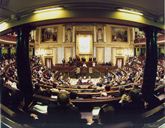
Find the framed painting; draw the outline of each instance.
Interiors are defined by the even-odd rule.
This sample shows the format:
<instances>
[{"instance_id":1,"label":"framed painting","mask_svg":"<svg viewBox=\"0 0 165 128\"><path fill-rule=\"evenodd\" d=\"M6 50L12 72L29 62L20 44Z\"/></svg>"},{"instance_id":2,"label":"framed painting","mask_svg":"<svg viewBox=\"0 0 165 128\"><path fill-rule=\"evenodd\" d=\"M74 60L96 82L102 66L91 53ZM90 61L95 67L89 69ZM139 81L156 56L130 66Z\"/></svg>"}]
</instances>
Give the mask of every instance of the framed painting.
<instances>
[{"instance_id":1,"label":"framed painting","mask_svg":"<svg viewBox=\"0 0 165 128\"><path fill-rule=\"evenodd\" d=\"M45 27L47 28L42 28L41 31L41 41L42 43L49 42L57 42L57 27Z\"/></svg>"},{"instance_id":2,"label":"framed painting","mask_svg":"<svg viewBox=\"0 0 165 128\"><path fill-rule=\"evenodd\" d=\"M128 42L128 35L127 28L125 27L112 27L112 42Z\"/></svg>"}]
</instances>

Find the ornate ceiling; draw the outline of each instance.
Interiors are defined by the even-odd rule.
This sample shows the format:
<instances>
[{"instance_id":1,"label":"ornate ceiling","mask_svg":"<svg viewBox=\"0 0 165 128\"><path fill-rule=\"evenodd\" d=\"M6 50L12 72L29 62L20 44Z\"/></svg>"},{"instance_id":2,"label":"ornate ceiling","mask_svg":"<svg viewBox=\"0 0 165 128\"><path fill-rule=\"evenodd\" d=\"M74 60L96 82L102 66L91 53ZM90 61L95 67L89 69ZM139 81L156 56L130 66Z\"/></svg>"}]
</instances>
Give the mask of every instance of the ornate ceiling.
<instances>
[{"instance_id":1,"label":"ornate ceiling","mask_svg":"<svg viewBox=\"0 0 165 128\"><path fill-rule=\"evenodd\" d=\"M145 15L150 17L159 22L164 22L164 0L0 0L0 22L5 20L6 19L12 19L19 18L22 16L32 12L34 9L47 6L62 6L66 8L102 8L106 9L113 10L119 7L126 7L136 9L142 11Z\"/></svg>"}]
</instances>

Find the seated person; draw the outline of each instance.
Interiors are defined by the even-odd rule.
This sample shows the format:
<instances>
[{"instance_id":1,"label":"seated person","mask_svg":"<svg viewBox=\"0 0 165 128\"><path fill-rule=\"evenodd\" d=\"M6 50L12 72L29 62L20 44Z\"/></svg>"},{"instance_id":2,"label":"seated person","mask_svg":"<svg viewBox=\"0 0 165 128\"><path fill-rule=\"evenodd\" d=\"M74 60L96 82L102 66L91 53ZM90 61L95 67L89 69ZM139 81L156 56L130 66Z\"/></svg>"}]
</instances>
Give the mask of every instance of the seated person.
<instances>
[{"instance_id":1,"label":"seated person","mask_svg":"<svg viewBox=\"0 0 165 128\"><path fill-rule=\"evenodd\" d=\"M73 61L72 57L69 57L68 65L69 64L71 66L73 66Z\"/></svg>"},{"instance_id":2,"label":"seated person","mask_svg":"<svg viewBox=\"0 0 165 128\"><path fill-rule=\"evenodd\" d=\"M93 61L92 66L95 67L96 65L95 61L94 63Z\"/></svg>"},{"instance_id":3,"label":"seated person","mask_svg":"<svg viewBox=\"0 0 165 128\"><path fill-rule=\"evenodd\" d=\"M100 96L103 97L107 97L109 95L105 92L101 92Z\"/></svg>"},{"instance_id":4,"label":"seated person","mask_svg":"<svg viewBox=\"0 0 165 128\"><path fill-rule=\"evenodd\" d=\"M96 58L93 58L93 61L92 65L94 68L97 64L97 62Z\"/></svg>"},{"instance_id":5,"label":"seated person","mask_svg":"<svg viewBox=\"0 0 165 128\"><path fill-rule=\"evenodd\" d=\"M51 117L47 120L49 121L53 121L50 123L60 124L64 124L65 122L65 126L67 124L71 125L74 124L72 125L76 124L79 125L81 121L81 117L80 113L76 107L70 102L69 94L65 92L60 92L58 95L57 99L58 103L56 104L50 104L48 107L48 116Z\"/></svg>"},{"instance_id":6,"label":"seated person","mask_svg":"<svg viewBox=\"0 0 165 128\"><path fill-rule=\"evenodd\" d=\"M82 79L82 83L84 84L88 84L88 80L86 76L85 75Z\"/></svg>"},{"instance_id":7,"label":"seated person","mask_svg":"<svg viewBox=\"0 0 165 128\"><path fill-rule=\"evenodd\" d=\"M82 85L83 84L82 79L82 77L80 77L77 82L77 85Z\"/></svg>"},{"instance_id":8,"label":"seated person","mask_svg":"<svg viewBox=\"0 0 165 128\"><path fill-rule=\"evenodd\" d=\"M97 84L96 82L96 86L102 87L103 85L103 80L104 82L103 78L100 77L99 82Z\"/></svg>"},{"instance_id":9,"label":"seated person","mask_svg":"<svg viewBox=\"0 0 165 128\"><path fill-rule=\"evenodd\" d=\"M87 82L87 84L92 85L93 83L91 79L91 76L89 76Z\"/></svg>"},{"instance_id":10,"label":"seated person","mask_svg":"<svg viewBox=\"0 0 165 128\"><path fill-rule=\"evenodd\" d=\"M72 84L70 82L71 78L69 77L68 77L65 79L65 83L64 83L66 87L68 87Z\"/></svg>"},{"instance_id":11,"label":"seated person","mask_svg":"<svg viewBox=\"0 0 165 128\"><path fill-rule=\"evenodd\" d=\"M62 63L64 66L65 64L65 58L63 58Z\"/></svg>"},{"instance_id":12,"label":"seated person","mask_svg":"<svg viewBox=\"0 0 165 128\"><path fill-rule=\"evenodd\" d=\"M114 116L115 118L115 109L111 106L107 105L103 105L100 110L99 113L99 118L102 124L103 122L104 126L105 124L109 124L114 122L115 121Z\"/></svg>"},{"instance_id":13,"label":"seated person","mask_svg":"<svg viewBox=\"0 0 165 128\"><path fill-rule=\"evenodd\" d=\"M120 102L122 106L124 106L132 101L131 100L131 99L128 93L126 92L124 92L121 96L121 98L119 102L119 104Z\"/></svg>"},{"instance_id":14,"label":"seated person","mask_svg":"<svg viewBox=\"0 0 165 128\"><path fill-rule=\"evenodd\" d=\"M118 102L121 103L122 107L123 110L129 114L142 112L144 109L144 102L143 102L141 97L139 93L137 91L131 90L131 91L127 93L126 91L121 97L121 100Z\"/></svg>"},{"instance_id":15,"label":"seated person","mask_svg":"<svg viewBox=\"0 0 165 128\"><path fill-rule=\"evenodd\" d=\"M105 91L110 91L111 90L111 86L110 85L106 85L105 87Z\"/></svg>"},{"instance_id":16,"label":"seated person","mask_svg":"<svg viewBox=\"0 0 165 128\"><path fill-rule=\"evenodd\" d=\"M76 99L77 97L77 93L73 91L71 93L70 91L69 97L70 95L70 99Z\"/></svg>"},{"instance_id":17,"label":"seated person","mask_svg":"<svg viewBox=\"0 0 165 128\"><path fill-rule=\"evenodd\" d=\"M85 67L87 67L86 63L83 63L83 67L87 68Z\"/></svg>"},{"instance_id":18,"label":"seated person","mask_svg":"<svg viewBox=\"0 0 165 128\"><path fill-rule=\"evenodd\" d=\"M65 83L63 75L61 75L58 80L59 84L64 84Z\"/></svg>"},{"instance_id":19,"label":"seated person","mask_svg":"<svg viewBox=\"0 0 165 128\"><path fill-rule=\"evenodd\" d=\"M89 58L89 60L87 64L88 67L92 67L92 62L93 64L92 59L93 58Z\"/></svg>"},{"instance_id":20,"label":"seated person","mask_svg":"<svg viewBox=\"0 0 165 128\"><path fill-rule=\"evenodd\" d=\"M130 91L129 94L131 101L130 107L132 111L133 109L135 113L136 112L139 113L137 112L142 112L144 109L144 102L143 102L141 94L139 90L138 89L134 89Z\"/></svg>"},{"instance_id":21,"label":"seated person","mask_svg":"<svg viewBox=\"0 0 165 128\"><path fill-rule=\"evenodd\" d=\"M125 95L126 90L124 86L120 86L122 87L119 87L119 94L121 97L124 93Z\"/></svg>"}]
</instances>

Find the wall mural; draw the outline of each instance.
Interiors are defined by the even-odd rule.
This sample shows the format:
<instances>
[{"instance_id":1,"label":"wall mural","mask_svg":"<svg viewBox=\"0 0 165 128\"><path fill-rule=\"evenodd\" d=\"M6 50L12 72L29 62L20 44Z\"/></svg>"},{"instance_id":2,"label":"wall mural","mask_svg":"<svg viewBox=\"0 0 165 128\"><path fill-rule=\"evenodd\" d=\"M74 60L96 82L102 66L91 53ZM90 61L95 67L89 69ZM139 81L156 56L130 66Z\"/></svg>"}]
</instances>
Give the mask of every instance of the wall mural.
<instances>
[{"instance_id":1,"label":"wall mural","mask_svg":"<svg viewBox=\"0 0 165 128\"><path fill-rule=\"evenodd\" d=\"M117 42L128 42L127 32L127 28L121 27L112 27L112 41Z\"/></svg>"},{"instance_id":2,"label":"wall mural","mask_svg":"<svg viewBox=\"0 0 165 128\"><path fill-rule=\"evenodd\" d=\"M41 42L57 42L57 27L49 27L45 28L42 28L41 31Z\"/></svg>"}]
</instances>

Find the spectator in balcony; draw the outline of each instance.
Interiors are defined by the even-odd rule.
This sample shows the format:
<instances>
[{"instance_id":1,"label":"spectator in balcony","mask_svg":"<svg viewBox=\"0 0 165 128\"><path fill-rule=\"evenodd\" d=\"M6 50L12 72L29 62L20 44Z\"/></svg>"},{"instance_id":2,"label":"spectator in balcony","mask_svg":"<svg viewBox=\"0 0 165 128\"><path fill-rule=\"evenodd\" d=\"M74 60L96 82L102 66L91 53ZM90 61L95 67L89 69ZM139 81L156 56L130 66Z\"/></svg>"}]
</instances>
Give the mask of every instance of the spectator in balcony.
<instances>
[{"instance_id":1,"label":"spectator in balcony","mask_svg":"<svg viewBox=\"0 0 165 128\"><path fill-rule=\"evenodd\" d=\"M65 121L65 126L66 124L71 125L78 124L78 126L81 122L81 116L79 111L70 101L69 94L65 92L61 92L58 94L57 101L59 103L55 104L50 104L48 107L48 116L50 117L48 121L52 121L54 123L59 124L63 124Z\"/></svg>"},{"instance_id":2,"label":"spectator in balcony","mask_svg":"<svg viewBox=\"0 0 165 128\"><path fill-rule=\"evenodd\" d=\"M101 124L102 123L105 125L109 124L114 122L115 116L115 109L111 106L107 105L103 105L100 110L99 113L99 119L101 120Z\"/></svg>"}]
</instances>

